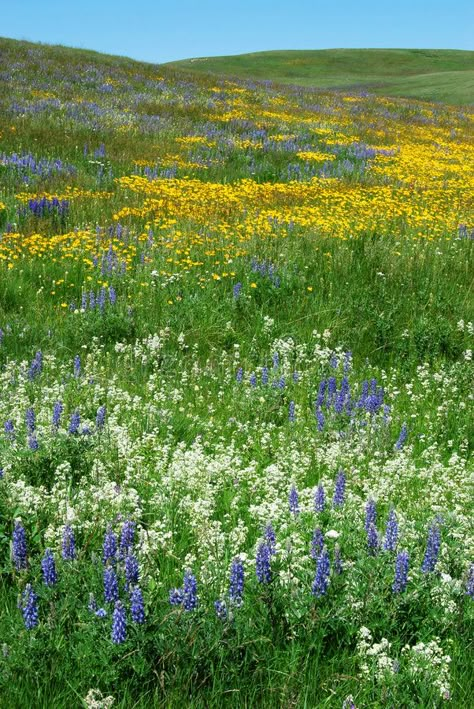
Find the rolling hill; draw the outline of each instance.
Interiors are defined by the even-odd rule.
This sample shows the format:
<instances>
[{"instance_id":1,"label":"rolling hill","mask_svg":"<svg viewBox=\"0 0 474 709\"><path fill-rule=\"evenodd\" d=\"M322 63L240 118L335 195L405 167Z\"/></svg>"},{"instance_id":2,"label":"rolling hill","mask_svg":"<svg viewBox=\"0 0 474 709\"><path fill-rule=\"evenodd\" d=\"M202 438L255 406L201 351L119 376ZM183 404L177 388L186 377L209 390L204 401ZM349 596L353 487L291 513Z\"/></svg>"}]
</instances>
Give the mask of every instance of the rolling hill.
<instances>
[{"instance_id":1,"label":"rolling hill","mask_svg":"<svg viewBox=\"0 0 474 709\"><path fill-rule=\"evenodd\" d=\"M168 64L177 69L185 69L189 71L258 80L271 80L279 83L294 84L329 89L366 89L381 95L404 96L456 104L474 104L474 51L403 49L332 49L328 50L309 50L271 51L229 56L189 59Z\"/></svg>"}]
</instances>

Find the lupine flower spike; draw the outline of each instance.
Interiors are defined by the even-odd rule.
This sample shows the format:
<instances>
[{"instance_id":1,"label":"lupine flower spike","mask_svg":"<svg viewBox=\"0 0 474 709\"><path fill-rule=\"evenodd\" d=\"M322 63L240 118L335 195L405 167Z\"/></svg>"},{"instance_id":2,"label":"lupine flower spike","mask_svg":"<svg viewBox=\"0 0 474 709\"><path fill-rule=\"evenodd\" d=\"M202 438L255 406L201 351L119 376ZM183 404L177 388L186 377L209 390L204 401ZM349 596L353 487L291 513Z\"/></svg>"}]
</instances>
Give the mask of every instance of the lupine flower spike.
<instances>
[{"instance_id":1,"label":"lupine flower spike","mask_svg":"<svg viewBox=\"0 0 474 709\"><path fill-rule=\"evenodd\" d=\"M120 644L126 641L126 630L127 626L125 609L122 603L118 599L115 603L115 606L113 614L112 629L112 642L116 644Z\"/></svg>"},{"instance_id":2,"label":"lupine flower spike","mask_svg":"<svg viewBox=\"0 0 474 709\"><path fill-rule=\"evenodd\" d=\"M12 556L15 567L17 571L27 568L27 557L26 534L25 530L21 522L16 522L13 533L12 544Z\"/></svg>"},{"instance_id":3,"label":"lupine flower spike","mask_svg":"<svg viewBox=\"0 0 474 709\"><path fill-rule=\"evenodd\" d=\"M244 587L244 567L240 558L235 558L232 563L230 574L229 593L229 599L234 605L239 606L242 604L242 600Z\"/></svg>"},{"instance_id":4,"label":"lupine flower spike","mask_svg":"<svg viewBox=\"0 0 474 709\"><path fill-rule=\"evenodd\" d=\"M312 592L314 596L318 597L326 595L329 583L330 565L329 555L327 549L324 547L318 559L317 564L316 573L312 588Z\"/></svg>"},{"instance_id":5,"label":"lupine flower spike","mask_svg":"<svg viewBox=\"0 0 474 709\"><path fill-rule=\"evenodd\" d=\"M393 593L402 593L406 589L408 581L409 555L407 551L402 551L397 554L395 565L395 576L392 588Z\"/></svg>"},{"instance_id":6,"label":"lupine flower spike","mask_svg":"<svg viewBox=\"0 0 474 709\"><path fill-rule=\"evenodd\" d=\"M333 500L333 507L339 507L343 505L345 500L345 490L346 480L344 472L341 470L338 474L335 485L335 490Z\"/></svg>"},{"instance_id":7,"label":"lupine flower spike","mask_svg":"<svg viewBox=\"0 0 474 709\"><path fill-rule=\"evenodd\" d=\"M422 572L426 573L434 571L437 563L441 543L440 530L438 524L434 524L430 527L425 554L421 568Z\"/></svg>"},{"instance_id":8,"label":"lupine flower spike","mask_svg":"<svg viewBox=\"0 0 474 709\"><path fill-rule=\"evenodd\" d=\"M54 556L53 555L51 549L46 549L44 556L42 560L41 565L43 577L43 581L46 586L52 586L56 584L57 580L57 576Z\"/></svg>"},{"instance_id":9,"label":"lupine flower spike","mask_svg":"<svg viewBox=\"0 0 474 709\"><path fill-rule=\"evenodd\" d=\"M25 627L27 630L31 630L38 625L38 613L37 596L32 587L31 584L27 584L21 596L20 609L21 607Z\"/></svg>"}]
</instances>

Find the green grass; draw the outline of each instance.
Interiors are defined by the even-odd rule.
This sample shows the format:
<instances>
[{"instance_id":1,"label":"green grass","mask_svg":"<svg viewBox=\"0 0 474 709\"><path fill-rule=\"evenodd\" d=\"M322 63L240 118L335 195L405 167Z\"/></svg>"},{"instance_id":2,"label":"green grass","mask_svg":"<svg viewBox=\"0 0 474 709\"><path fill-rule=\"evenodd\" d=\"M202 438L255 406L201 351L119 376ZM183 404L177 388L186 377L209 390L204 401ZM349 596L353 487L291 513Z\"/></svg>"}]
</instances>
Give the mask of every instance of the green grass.
<instances>
[{"instance_id":1,"label":"green grass","mask_svg":"<svg viewBox=\"0 0 474 709\"><path fill-rule=\"evenodd\" d=\"M382 95L407 96L456 104L468 104L474 102L474 52L457 50L376 49L332 49L328 50L305 50L271 51L229 56L189 59L169 64L176 69L185 68L194 72L232 76L247 79L270 80L280 83L294 84L322 88L365 88Z\"/></svg>"}]
</instances>

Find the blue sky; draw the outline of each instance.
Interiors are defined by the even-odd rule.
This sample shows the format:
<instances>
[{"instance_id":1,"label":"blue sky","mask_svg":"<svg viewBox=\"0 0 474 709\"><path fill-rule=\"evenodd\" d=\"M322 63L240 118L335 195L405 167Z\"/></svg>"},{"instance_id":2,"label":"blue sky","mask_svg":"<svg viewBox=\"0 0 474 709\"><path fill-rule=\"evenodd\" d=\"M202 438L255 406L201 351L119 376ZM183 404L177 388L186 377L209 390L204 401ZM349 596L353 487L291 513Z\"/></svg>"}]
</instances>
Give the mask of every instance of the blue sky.
<instances>
[{"instance_id":1,"label":"blue sky","mask_svg":"<svg viewBox=\"0 0 474 709\"><path fill-rule=\"evenodd\" d=\"M474 49L474 2L467 0L449 2L438 0L394 0L390 2L362 0L292 0L219 0L82 0L74 3L67 0L11 0L4 2L0 15L0 36L93 49L112 54L120 54L151 62L162 62L191 57L232 54L272 49L308 49L352 47L391 47Z\"/></svg>"}]
</instances>

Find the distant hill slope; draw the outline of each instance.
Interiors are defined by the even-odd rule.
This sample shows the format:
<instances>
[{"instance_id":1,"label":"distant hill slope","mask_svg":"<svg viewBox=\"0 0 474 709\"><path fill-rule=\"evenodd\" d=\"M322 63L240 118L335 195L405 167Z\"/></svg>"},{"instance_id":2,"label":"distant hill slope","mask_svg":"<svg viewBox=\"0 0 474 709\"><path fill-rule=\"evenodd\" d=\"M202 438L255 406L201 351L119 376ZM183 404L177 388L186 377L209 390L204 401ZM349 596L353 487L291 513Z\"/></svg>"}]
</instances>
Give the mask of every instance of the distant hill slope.
<instances>
[{"instance_id":1,"label":"distant hill slope","mask_svg":"<svg viewBox=\"0 0 474 709\"><path fill-rule=\"evenodd\" d=\"M448 50L389 49L333 49L329 50L307 50L271 51L229 56L190 59L167 64L176 69L180 68L196 72L230 76L248 79L264 80L324 88L366 88L374 93L398 96L407 96L456 104L474 104L474 51Z\"/></svg>"}]
</instances>

